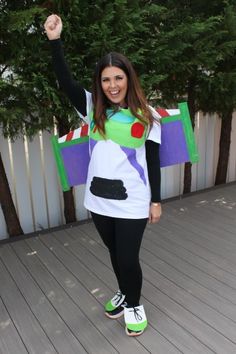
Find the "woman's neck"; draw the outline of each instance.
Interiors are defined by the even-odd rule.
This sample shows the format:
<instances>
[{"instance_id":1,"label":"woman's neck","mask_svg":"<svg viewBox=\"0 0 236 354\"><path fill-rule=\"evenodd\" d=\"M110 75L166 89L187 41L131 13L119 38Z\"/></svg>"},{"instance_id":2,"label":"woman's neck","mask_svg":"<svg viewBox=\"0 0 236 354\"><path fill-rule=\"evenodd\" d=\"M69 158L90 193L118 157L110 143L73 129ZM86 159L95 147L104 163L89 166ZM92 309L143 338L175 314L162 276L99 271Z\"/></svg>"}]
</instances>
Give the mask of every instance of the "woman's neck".
<instances>
[{"instance_id":1,"label":"woman's neck","mask_svg":"<svg viewBox=\"0 0 236 354\"><path fill-rule=\"evenodd\" d=\"M115 111L119 111L121 109L128 109L128 105L124 104L120 105L118 104L116 105L112 104L111 103L110 108Z\"/></svg>"}]
</instances>

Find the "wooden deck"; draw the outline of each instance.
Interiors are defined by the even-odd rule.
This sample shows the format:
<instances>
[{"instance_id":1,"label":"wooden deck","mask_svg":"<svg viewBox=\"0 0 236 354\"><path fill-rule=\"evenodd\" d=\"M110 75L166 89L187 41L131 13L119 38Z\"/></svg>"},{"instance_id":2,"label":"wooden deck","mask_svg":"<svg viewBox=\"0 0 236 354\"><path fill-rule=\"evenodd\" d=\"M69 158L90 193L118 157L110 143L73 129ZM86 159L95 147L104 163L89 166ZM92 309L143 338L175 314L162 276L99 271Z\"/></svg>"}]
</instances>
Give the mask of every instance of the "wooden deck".
<instances>
[{"instance_id":1,"label":"wooden deck","mask_svg":"<svg viewBox=\"0 0 236 354\"><path fill-rule=\"evenodd\" d=\"M144 277L142 302L145 306L150 325L143 335L135 339L125 336L123 320L108 320L103 313L103 304L116 291L116 284L111 268L107 252L100 240L92 223L87 223L67 229L0 244L0 354L42 354L119 353L130 354L135 353L175 354L179 353L198 354L212 353L227 354L236 354L236 184L231 184L221 188L213 189L178 200L168 202L163 205L163 216L161 222L157 225L148 226L142 245L141 256Z\"/></svg>"}]
</instances>

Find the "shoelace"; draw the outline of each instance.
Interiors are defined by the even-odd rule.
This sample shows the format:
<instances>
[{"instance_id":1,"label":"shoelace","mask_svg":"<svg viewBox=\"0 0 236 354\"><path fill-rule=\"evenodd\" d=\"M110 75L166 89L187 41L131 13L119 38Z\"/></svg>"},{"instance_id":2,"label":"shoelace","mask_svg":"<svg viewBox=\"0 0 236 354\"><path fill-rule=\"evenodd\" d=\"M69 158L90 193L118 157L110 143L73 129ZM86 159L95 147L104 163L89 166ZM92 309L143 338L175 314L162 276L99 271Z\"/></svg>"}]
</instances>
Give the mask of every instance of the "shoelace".
<instances>
[{"instance_id":1,"label":"shoelace","mask_svg":"<svg viewBox=\"0 0 236 354\"><path fill-rule=\"evenodd\" d=\"M122 297L123 296L121 292L117 292L113 301L114 301L115 306L119 306L118 305Z\"/></svg>"},{"instance_id":2,"label":"shoelace","mask_svg":"<svg viewBox=\"0 0 236 354\"><path fill-rule=\"evenodd\" d=\"M140 311L141 310L135 307L133 307L133 308L128 311L130 312L134 312L134 316L137 322L142 321L143 318L142 317L139 313Z\"/></svg>"}]
</instances>

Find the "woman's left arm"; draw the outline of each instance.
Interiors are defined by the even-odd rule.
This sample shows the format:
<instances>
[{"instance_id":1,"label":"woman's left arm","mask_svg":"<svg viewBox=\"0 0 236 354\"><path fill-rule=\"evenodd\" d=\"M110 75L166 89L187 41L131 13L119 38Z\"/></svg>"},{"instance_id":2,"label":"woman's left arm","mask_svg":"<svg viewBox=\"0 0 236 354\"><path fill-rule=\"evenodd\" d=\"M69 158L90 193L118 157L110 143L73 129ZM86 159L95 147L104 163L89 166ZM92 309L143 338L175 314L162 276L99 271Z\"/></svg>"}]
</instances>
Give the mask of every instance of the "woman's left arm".
<instances>
[{"instance_id":1,"label":"woman's left arm","mask_svg":"<svg viewBox=\"0 0 236 354\"><path fill-rule=\"evenodd\" d=\"M160 190L161 188L161 174L160 170L159 147L161 145L151 140L147 140L145 144L146 148L146 156L149 180L151 192L151 199L149 215L149 223L155 223L159 221L162 213L161 200Z\"/></svg>"}]
</instances>

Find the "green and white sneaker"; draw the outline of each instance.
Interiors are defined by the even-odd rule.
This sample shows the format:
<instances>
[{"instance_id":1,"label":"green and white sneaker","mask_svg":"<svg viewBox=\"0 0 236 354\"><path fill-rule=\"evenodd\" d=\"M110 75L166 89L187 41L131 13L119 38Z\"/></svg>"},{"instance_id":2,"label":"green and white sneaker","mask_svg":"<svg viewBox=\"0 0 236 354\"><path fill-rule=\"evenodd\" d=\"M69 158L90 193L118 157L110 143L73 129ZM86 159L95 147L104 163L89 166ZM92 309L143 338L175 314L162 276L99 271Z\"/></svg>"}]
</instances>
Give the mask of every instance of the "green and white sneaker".
<instances>
[{"instance_id":1,"label":"green and white sneaker","mask_svg":"<svg viewBox=\"0 0 236 354\"><path fill-rule=\"evenodd\" d=\"M125 297L126 296L122 294L120 290L118 290L112 299L105 304L105 315L110 318L112 319L116 319L122 316L124 312L124 307L127 305L125 301L124 302Z\"/></svg>"},{"instance_id":2,"label":"green and white sneaker","mask_svg":"<svg viewBox=\"0 0 236 354\"><path fill-rule=\"evenodd\" d=\"M138 306L129 308L125 307L124 312L124 317L126 326L125 330L127 335L130 336L138 336L142 334L147 326L147 320L145 312L143 305Z\"/></svg>"}]
</instances>

